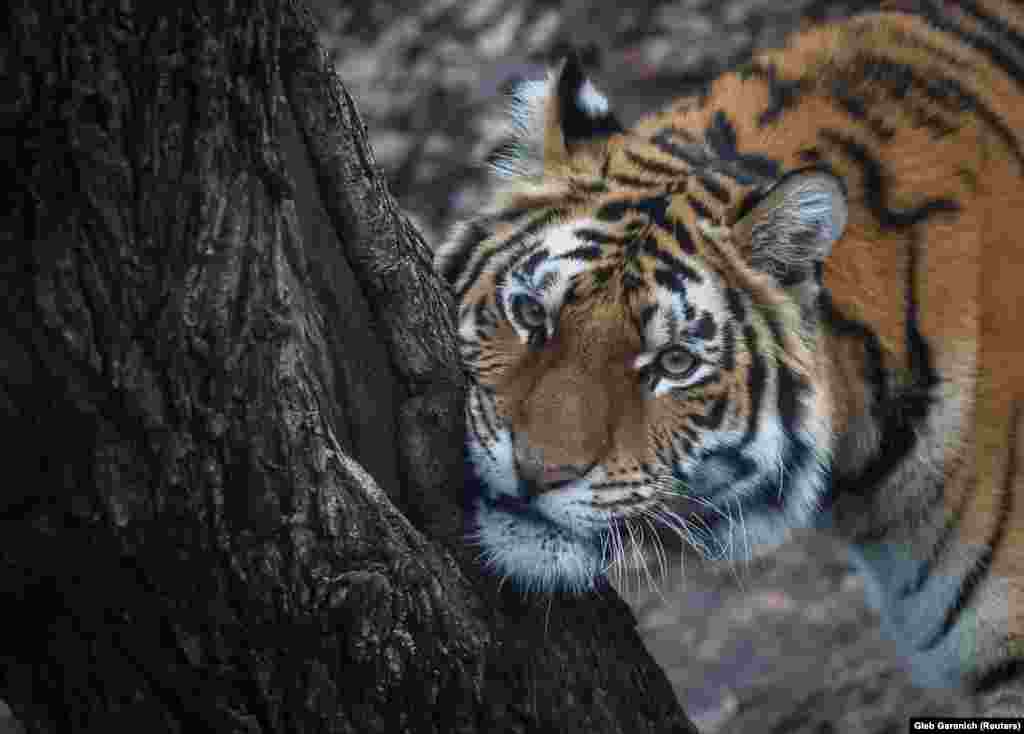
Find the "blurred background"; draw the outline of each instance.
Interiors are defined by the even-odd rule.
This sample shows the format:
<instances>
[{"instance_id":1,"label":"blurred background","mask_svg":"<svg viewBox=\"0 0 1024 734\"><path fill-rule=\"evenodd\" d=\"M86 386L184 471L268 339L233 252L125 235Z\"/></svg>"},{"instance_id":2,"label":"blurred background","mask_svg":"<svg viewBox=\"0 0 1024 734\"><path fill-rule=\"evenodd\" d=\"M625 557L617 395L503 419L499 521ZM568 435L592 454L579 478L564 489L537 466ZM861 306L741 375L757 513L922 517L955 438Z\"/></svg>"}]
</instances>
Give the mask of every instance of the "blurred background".
<instances>
[{"instance_id":1,"label":"blurred background","mask_svg":"<svg viewBox=\"0 0 1024 734\"><path fill-rule=\"evenodd\" d=\"M313 0L322 26L322 40L366 122L376 157L396 197L433 246L453 221L474 211L484 195L482 160L497 142L508 88L521 79L538 78L573 45L626 125L679 95L695 90L712 75L750 56L756 49L777 46L803 24L839 18L872 9L877 3L831 0L680 0L642 3L552 2L545 0L431 0L412 10L406 2ZM863 599L863 584L843 558L840 548L826 537L805 534L764 560L718 569L688 558L684 569L676 561L661 580L654 566L655 585L633 576L616 584L633 607L648 648L667 672L685 709L705 734L752 732L906 732L910 715L961 712L968 704L947 691L916 689Z\"/></svg>"}]
</instances>

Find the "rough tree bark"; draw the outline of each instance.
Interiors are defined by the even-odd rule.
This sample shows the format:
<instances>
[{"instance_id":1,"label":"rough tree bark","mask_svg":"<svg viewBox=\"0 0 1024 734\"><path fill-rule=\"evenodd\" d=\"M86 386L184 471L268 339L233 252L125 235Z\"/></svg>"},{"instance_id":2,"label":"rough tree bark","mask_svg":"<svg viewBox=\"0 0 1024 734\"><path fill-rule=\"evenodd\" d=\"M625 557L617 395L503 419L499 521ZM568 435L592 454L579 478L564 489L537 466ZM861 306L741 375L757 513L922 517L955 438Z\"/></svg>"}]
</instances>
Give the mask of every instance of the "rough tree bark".
<instances>
[{"instance_id":1,"label":"rough tree bark","mask_svg":"<svg viewBox=\"0 0 1024 734\"><path fill-rule=\"evenodd\" d=\"M355 105L319 50L311 18L294 0L202 3L20 0L9 5L2 55L3 157L9 164L0 271L0 409L6 472L0 499L0 596L6 627L0 654L0 693L28 731L262 732L691 732L664 676L641 646L628 608L610 591L578 599L525 599L478 574L473 553L461 540L461 389L450 300L431 270L428 248L392 202L373 161Z\"/></svg>"}]
</instances>

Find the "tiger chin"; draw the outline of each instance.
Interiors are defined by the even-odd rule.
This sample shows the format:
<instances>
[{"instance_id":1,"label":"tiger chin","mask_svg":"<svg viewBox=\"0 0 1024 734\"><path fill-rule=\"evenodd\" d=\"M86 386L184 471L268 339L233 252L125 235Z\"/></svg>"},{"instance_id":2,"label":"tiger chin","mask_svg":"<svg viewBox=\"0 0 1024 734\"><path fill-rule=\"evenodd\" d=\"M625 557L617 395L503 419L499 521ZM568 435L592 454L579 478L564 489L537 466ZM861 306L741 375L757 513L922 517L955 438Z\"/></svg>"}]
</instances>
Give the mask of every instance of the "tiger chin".
<instances>
[{"instance_id":1,"label":"tiger chin","mask_svg":"<svg viewBox=\"0 0 1024 734\"><path fill-rule=\"evenodd\" d=\"M461 356L470 379L466 413L467 461L474 475L474 537L486 566L521 588L540 592L592 590L627 543L651 543L667 531L711 557L741 558L784 539L791 528L826 527L847 542L888 632L899 642L920 685L970 687L989 713L1024 713L1020 674L1024 666L1024 474L1021 470L1024 357L1024 206L1024 18L1010 6L921 2L917 13L877 13L810 30L626 129L573 55L542 80L521 84L512 97L507 142L493 154L490 202L455 228L436 253L436 266L456 294Z\"/></svg>"}]
</instances>

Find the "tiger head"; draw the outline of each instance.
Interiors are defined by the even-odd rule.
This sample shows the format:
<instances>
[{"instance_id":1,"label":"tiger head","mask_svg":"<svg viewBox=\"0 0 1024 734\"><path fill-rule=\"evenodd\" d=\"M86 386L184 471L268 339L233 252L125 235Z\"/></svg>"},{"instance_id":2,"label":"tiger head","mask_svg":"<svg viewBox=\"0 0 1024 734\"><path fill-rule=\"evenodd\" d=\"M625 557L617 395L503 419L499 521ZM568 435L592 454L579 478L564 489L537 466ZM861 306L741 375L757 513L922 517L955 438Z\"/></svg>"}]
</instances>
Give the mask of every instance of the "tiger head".
<instances>
[{"instance_id":1,"label":"tiger head","mask_svg":"<svg viewBox=\"0 0 1024 734\"><path fill-rule=\"evenodd\" d=\"M825 170L802 169L765 177L766 165L747 165L741 156L720 156L728 122L699 139L683 130L625 131L573 56L545 80L525 83L513 95L510 140L493 158L495 185L489 207L455 228L436 254L436 267L457 294L460 349L470 384L466 414L468 463L479 480L474 512L475 536L486 564L524 589L588 590L622 551L622 539L667 528L710 556L744 556L756 545L777 543L789 528L809 524L826 483L831 435L827 375L817 359L817 307L822 261L845 229L847 210L843 184Z\"/></svg>"}]
</instances>

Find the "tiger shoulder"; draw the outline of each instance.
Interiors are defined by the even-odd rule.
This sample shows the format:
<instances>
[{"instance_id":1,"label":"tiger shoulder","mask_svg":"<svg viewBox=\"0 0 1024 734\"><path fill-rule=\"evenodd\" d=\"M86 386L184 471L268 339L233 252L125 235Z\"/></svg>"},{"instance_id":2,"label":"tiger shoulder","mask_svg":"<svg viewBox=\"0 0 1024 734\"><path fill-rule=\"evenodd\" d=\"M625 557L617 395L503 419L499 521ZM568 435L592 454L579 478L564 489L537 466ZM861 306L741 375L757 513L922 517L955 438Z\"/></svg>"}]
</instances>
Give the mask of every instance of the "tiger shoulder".
<instances>
[{"instance_id":1,"label":"tiger shoulder","mask_svg":"<svg viewBox=\"0 0 1024 734\"><path fill-rule=\"evenodd\" d=\"M674 541L712 557L742 557L783 541L792 528L825 527L848 543L886 628L904 651L918 684L970 689L985 713L1024 715L1024 152L1024 13L1016 3L919 1L914 12L880 12L806 30L627 129L573 56L545 79L522 84L514 93L507 144L493 157L491 199L477 214L455 227L436 254L436 266L456 293L461 354L468 376L466 447L474 503L472 538L493 573L540 594L561 588L585 593L625 563L639 537L659 551Z\"/></svg>"}]
</instances>

